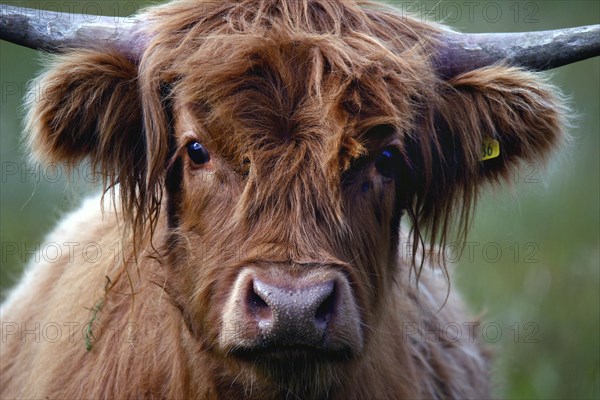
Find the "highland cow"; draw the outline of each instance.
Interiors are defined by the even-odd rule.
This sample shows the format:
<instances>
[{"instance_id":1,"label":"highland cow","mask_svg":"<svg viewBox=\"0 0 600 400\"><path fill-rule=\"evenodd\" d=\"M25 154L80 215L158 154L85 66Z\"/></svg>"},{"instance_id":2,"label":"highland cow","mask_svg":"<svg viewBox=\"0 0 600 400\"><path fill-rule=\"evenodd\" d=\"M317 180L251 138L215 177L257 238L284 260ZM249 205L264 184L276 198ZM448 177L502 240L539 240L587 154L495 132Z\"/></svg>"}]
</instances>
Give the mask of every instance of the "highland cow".
<instances>
[{"instance_id":1,"label":"highland cow","mask_svg":"<svg viewBox=\"0 0 600 400\"><path fill-rule=\"evenodd\" d=\"M88 158L104 180L105 192L65 218L50 236L55 243L94 243L104 250L118 243L122 252L104 251L100 260L92 264L68 252L56 263L32 263L2 309L3 334L0 386L2 398L118 398L329 399L488 398L490 389L487 351L467 334L454 340L440 330L448 324L473 322L456 295L448 292L449 270L433 248L442 249L451 231L463 236L480 186L506 178L521 162L544 161L564 136L565 109L556 91L531 70L551 68L598 54L598 28L580 28L557 33L540 48L547 33L520 35L464 35L397 14L394 9L356 0L251 0L210 3L200 0L182 0L149 9L126 22L59 15L52 23L36 20L34 11L3 7L0 31L3 39L58 54L36 85L44 94L28 102L27 142L37 160L74 164ZM22 341L22 331L36 325L58 324L65 333L55 341Z\"/></svg>"}]
</instances>

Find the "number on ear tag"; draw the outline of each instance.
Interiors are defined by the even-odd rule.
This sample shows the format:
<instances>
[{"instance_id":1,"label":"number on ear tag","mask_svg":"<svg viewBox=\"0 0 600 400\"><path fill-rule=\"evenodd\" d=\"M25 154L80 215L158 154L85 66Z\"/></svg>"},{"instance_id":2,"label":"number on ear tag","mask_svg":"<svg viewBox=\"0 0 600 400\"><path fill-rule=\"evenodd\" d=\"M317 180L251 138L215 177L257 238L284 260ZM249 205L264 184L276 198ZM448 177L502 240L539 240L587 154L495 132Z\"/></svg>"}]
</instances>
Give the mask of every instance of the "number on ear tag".
<instances>
[{"instance_id":1,"label":"number on ear tag","mask_svg":"<svg viewBox=\"0 0 600 400\"><path fill-rule=\"evenodd\" d=\"M500 145L498 141L494 139L488 138L484 138L483 140L481 152L481 156L480 160L483 161L495 158L500 155Z\"/></svg>"}]
</instances>

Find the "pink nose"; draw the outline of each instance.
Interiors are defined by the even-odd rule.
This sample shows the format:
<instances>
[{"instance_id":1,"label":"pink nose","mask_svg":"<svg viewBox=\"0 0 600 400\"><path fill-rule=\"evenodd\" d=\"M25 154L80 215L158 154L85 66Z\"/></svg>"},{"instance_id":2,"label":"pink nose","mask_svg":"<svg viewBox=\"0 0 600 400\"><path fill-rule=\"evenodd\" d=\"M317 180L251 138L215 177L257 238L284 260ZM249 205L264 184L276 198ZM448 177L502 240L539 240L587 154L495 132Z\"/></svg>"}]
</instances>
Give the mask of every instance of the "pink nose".
<instances>
[{"instance_id":1,"label":"pink nose","mask_svg":"<svg viewBox=\"0 0 600 400\"><path fill-rule=\"evenodd\" d=\"M303 286L290 288L268 282L255 277L248 289L246 300L248 312L257 323L263 339L263 345L272 346L321 346L324 341L328 326L336 317L338 313L338 293L335 280L331 279L324 282L313 283Z\"/></svg>"},{"instance_id":2,"label":"pink nose","mask_svg":"<svg viewBox=\"0 0 600 400\"><path fill-rule=\"evenodd\" d=\"M311 268L282 264L254 264L243 268L236 276L224 306L219 333L219 347L226 354L244 358L265 358L271 361L289 362L289 357L304 356L308 353L322 357L341 360L352 358L363 350L362 320L358 305L358 298L351 285L348 275L337 269L327 266Z\"/></svg>"}]
</instances>

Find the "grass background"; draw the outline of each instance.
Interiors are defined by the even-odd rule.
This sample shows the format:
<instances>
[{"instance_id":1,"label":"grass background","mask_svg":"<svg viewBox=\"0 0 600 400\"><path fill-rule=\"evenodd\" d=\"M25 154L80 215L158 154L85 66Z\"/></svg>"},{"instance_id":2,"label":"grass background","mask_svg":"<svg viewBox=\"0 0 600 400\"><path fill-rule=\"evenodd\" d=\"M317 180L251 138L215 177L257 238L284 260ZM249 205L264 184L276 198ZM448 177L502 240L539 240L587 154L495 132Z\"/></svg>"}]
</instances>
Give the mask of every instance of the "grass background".
<instances>
[{"instance_id":1,"label":"grass background","mask_svg":"<svg viewBox=\"0 0 600 400\"><path fill-rule=\"evenodd\" d=\"M600 357L599 353L600 277L599 163L600 63L595 59L560 68L550 73L551 81L570 97L576 126L572 129L573 145L556 156L545 171L536 165L524 166L509 185L485 192L480 201L466 249L459 258L454 251L448 256L458 261L455 287L463 292L473 310L485 312L484 336L496 353L494 366L495 396L503 398L591 399L600 397ZM4 299L8 288L18 280L22 266L36 248L43 248L45 235L65 211L76 205L81 195L96 188L80 175L68 179L63 171L50 168L32 169L25 167L26 153L19 141L23 118L22 100L27 82L39 74L44 59L36 52L0 41L0 243L0 297ZM519 31L551 29L600 23L600 2L596 1L441 1L391 1L402 11L430 21L444 22L464 32ZM109 1L22 1L5 3L55 10L127 16L150 1Z\"/></svg>"}]
</instances>

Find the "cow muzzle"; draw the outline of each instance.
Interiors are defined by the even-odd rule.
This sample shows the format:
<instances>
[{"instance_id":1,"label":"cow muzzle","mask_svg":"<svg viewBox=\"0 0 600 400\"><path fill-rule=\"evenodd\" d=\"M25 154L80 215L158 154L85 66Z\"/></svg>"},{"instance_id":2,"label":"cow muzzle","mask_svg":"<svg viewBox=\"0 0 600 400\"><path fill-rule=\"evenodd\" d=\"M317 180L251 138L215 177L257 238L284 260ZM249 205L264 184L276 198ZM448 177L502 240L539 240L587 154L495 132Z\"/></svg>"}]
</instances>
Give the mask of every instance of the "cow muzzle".
<instances>
[{"instance_id":1,"label":"cow muzzle","mask_svg":"<svg viewBox=\"0 0 600 400\"><path fill-rule=\"evenodd\" d=\"M278 267L246 267L237 277L224 311L219 341L222 348L228 352L245 358L264 357L285 357L290 355L311 353L324 358L351 358L362 350L363 339L358 308L349 281L343 273L333 268L320 267L314 270L290 272Z\"/></svg>"}]
</instances>

